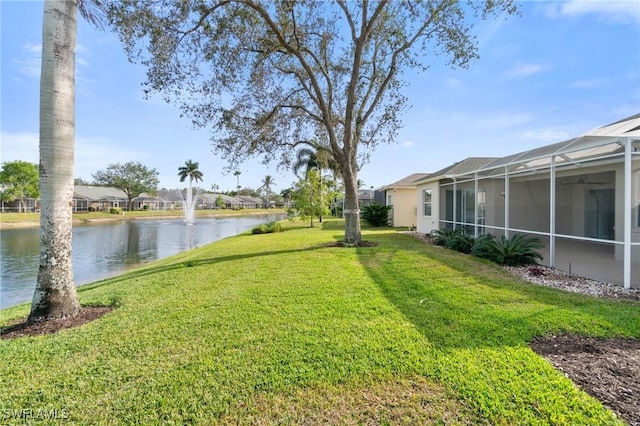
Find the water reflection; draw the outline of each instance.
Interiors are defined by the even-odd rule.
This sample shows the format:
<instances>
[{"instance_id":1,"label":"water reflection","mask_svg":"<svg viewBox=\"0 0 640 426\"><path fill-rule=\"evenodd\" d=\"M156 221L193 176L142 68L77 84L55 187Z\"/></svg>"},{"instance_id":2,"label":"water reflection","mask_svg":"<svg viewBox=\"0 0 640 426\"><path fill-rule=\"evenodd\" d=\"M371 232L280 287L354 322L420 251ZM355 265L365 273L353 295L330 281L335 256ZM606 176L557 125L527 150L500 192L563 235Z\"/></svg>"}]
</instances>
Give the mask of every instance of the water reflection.
<instances>
[{"instance_id":1,"label":"water reflection","mask_svg":"<svg viewBox=\"0 0 640 426\"><path fill-rule=\"evenodd\" d=\"M116 275L131 267L173 255L224 238L242 233L261 223L282 219L284 215L272 214L266 215L213 219L198 219L192 224L188 224L181 220L142 220L111 222L97 225L82 225L73 227L73 255L74 278L77 286ZM30 300L36 283L39 260L39 229L34 228L26 229L10 229L0 231L0 309Z\"/></svg>"}]
</instances>

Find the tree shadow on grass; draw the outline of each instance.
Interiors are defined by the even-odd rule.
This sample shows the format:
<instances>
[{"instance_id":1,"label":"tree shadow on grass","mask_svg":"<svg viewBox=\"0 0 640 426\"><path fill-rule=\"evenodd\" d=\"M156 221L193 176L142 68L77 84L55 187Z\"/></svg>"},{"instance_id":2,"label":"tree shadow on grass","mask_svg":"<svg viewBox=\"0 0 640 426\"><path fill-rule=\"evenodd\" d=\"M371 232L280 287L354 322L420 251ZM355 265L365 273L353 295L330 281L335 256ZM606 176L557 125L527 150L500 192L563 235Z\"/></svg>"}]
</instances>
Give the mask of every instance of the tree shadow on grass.
<instances>
[{"instance_id":1,"label":"tree shadow on grass","mask_svg":"<svg viewBox=\"0 0 640 426\"><path fill-rule=\"evenodd\" d=\"M358 251L359 259L384 296L434 345L441 348L477 348L527 345L535 336L558 331L591 332L595 330L604 334L628 334L632 322L640 323L637 304L603 301L585 296L566 293L555 289L518 282L499 268L473 258L414 243L412 237L390 236L381 235L385 249ZM640 324L636 326L632 332L640 333Z\"/></svg>"},{"instance_id":2,"label":"tree shadow on grass","mask_svg":"<svg viewBox=\"0 0 640 426\"><path fill-rule=\"evenodd\" d=\"M286 254L291 253L298 253L317 250L324 247L321 245L316 245L303 248L286 250L276 250L243 254L200 259L191 259L173 263L156 266L143 266L138 269L128 272L118 276L82 286L78 291L85 291L112 284L180 269L187 268L206 266L239 260Z\"/></svg>"},{"instance_id":3,"label":"tree shadow on grass","mask_svg":"<svg viewBox=\"0 0 640 426\"><path fill-rule=\"evenodd\" d=\"M52 334L60 330L78 327L98 319L121 304L117 297L112 299L108 306L97 305L93 306L82 306L80 312L76 317L37 322L38 323L28 323L26 318L20 318L12 321L8 324L0 327L0 338L5 339ZM321 249L322 245L317 245L300 249L286 250L278 250L202 259L194 259L157 266L145 266L118 276L82 286L77 289L79 293L122 282L189 267L199 267L206 266L243 259L247 259L291 253L299 253Z\"/></svg>"}]
</instances>

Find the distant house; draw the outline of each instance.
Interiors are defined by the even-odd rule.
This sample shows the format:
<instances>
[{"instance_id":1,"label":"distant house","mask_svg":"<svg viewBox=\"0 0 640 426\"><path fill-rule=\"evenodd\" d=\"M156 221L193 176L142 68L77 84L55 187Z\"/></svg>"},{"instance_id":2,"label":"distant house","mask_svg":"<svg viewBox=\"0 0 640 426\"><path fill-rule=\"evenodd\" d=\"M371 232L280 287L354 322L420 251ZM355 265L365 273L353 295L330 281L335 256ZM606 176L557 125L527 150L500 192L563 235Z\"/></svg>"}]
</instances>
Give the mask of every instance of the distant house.
<instances>
[{"instance_id":1,"label":"distant house","mask_svg":"<svg viewBox=\"0 0 640 426\"><path fill-rule=\"evenodd\" d=\"M166 209L169 210L173 209L176 210L182 209L182 205L183 199L181 195L181 191L176 189L166 190L168 189L162 189L158 191L158 195L165 203Z\"/></svg>"},{"instance_id":2,"label":"distant house","mask_svg":"<svg viewBox=\"0 0 640 426\"><path fill-rule=\"evenodd\" d=\"M73 204L73 211L79 212L84 211L105 211L111 208L118 208L127 209L128 205L128 199L126 193L115 188L98 186L75 185L74 187Z\"/></svg>"},{"instance_id":3,"label":"distant house","mask_svg":"<svg viewBox=\"0 0 640 426\"><path fill-rule=\"evenodd\" d=\"M33 198L26 197L23 199L17 199L13 201L7 202L9 201L0 200L0 211L4 213L5 212L32 212L39 211L40 205L40 200ZM0 193L6 189L1 185L0 185Z\"/></svg>"},{"instance_id":4,"label":"distant house","mask_svg":"<svg viewBox=\"0 0 640 426\"><path fill-rule=\"evenodd\" d=\"M371 189L359 189L358 192L358 197L359 207L361 208L368 205L372 204L374 200L374 191Z\"/></svg>"},{"instance_id":5,"label":"distant house","mask_svg":"<svg viewBox=\"0 0 640 426\"><path fill-rule=\"evenodd\" d=\"M253 209L262 208L263 204L262 198L249 196L237 195L236 197L239 201L241 208L249 209Z\"/></svg>"},{"instance_id":6,"label":"distant house","mask_svg":"<svg viewBox=\"0 0 640 426\"><path fill-rule=\"evenodd\" d=\"M146 193L142 193L137 197L132 200L134 208L134 210L168 210L173 209L173 203L170 201L166 201L159 196L153 196Z\"/></svg>"},{"instance_id":7,"label":"distant house","mask_svg":"<svg viewBox=\"0 0 640 426\"><path fill-rule=\"evenodd\" d=\"M221 197L224 203L224 208L229 209L236 209L240 207L240 203L238 199L235 197L224 194L215 194L216 198Z\"/></svg>"},{"instance_id":8,"label":"distant house","mask_svg":"<svg viewBox=\"0 0 640 426\"><path fill-rule=\"evenodd\" d=\"M376 191L384 194L384 204L393 207L390 213L390 225L396 227L415 227L417 215L416 181L428 175L427 173L414 173L398 181L380 188Z\"/></svg>"},{"instance_id":9,"label":"distant house","mask_svg":"<svg viewBox=\"0 0 640 426\"><path fill-rule=\"evenodd\" d=\"M417 183L417 198L418 205L417 230L427 234L435 229L463 227L469 234L476 236L488 233L498 236L520 233L539 237L544 245L544 264L579 275L632 287L640 287L640 113L611 124L594 130L575 138L497 159L485 158L469 158L421 179Z\"/></svg>"}]
</instances>

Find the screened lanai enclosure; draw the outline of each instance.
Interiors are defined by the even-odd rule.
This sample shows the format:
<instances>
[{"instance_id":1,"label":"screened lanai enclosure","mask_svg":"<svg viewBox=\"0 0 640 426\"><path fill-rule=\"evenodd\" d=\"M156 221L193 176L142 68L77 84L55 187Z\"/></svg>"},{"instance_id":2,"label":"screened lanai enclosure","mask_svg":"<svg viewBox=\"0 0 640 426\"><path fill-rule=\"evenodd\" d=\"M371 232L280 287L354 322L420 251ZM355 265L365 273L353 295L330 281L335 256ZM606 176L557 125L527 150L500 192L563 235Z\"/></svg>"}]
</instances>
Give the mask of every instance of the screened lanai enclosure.
<instances>
[{"instance_id":1,"label":"screened lanai enclosure","mask_svg":"<svg viewBox=\"0 0 640 426\"><path fill-rule=\"evenodd\" d=\"M582 276L640 289L640 114L595 130L577 138L491 161L479 168L457 175L444 177L439 180L439 228L464 227L469 234L476 236L489 233L499 236L520 233L538 237L545 247L541 252L544 257L543 264Z\"/></svg>"}]
</instances>

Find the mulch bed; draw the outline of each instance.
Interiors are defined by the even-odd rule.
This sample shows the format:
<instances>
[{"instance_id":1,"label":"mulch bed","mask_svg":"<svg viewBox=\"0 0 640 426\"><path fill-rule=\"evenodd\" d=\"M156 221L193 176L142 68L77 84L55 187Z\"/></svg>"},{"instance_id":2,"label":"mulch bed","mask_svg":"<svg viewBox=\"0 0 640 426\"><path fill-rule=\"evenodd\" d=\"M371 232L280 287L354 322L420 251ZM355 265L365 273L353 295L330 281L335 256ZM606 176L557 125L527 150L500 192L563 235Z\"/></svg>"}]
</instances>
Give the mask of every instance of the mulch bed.
<instances>
[{"instance_id":1,"label":"mulch bed","mask_svg":"<svg viewBox=\"0 0 640 426\"><path fill-rule=\"evenodd\" d=\"M81 307L79 313L74 317L55 320L43 321L35 322L31 324L27 323L25 318L16 321L0 329L0 339L10 339L27 336L36 336L56 333L59 330L77 327L101 317L112 310L112 307L104 306Z\"/></svg>"},{"instance_id":2,"label":"mulch bed","mask_svg":"<svg viewBox=\"0 0 640 426\"><path fill-rule=\"evenodd\" d=\"M640 426L640 339L617 338L605 339L565 334L535 339L530 346L537 353L545 358L556 368L562 372L584 391L593 397L599 400L619 417L633 426Z\"/></svg>"},{"instance_id":3,"label":"mulch bed","mask_svg":"<svg viewBox=\"0 0 640 426\"><path fill-rule=\"evenodd\" d=\"M373 247L377 246L377 243L368 241L362 241L358 244L350 244L343 241L337 241L333 242L330 242L322 245L325 247L340 247L344 248L357 247Z\"/></svg>"}]
</instances>

